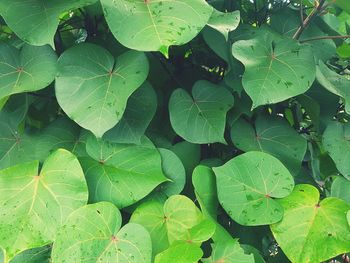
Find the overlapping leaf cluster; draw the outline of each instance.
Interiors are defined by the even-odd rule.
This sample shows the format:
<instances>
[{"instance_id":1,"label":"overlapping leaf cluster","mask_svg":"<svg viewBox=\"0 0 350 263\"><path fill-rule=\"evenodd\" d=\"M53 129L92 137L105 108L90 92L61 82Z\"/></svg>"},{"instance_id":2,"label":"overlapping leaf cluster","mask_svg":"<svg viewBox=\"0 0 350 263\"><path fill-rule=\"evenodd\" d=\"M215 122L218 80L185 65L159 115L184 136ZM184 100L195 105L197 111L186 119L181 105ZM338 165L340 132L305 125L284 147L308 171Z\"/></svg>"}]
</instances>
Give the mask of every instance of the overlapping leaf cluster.
<instances>
[{"instance_id":1,"label":"overlapping leaf cluster","mask_svg":"<svg viewBox=\"0 0 350 263\"><path fill-rule=\"evenodd\" d=\"M250 1L206 0L0 0L0 263L79 262L179 263L268 262L322 262L333 259L348 261L350 248L350 53L350 2L343 0L330 1L254 0Z\"/></svg>"}]
</instances>

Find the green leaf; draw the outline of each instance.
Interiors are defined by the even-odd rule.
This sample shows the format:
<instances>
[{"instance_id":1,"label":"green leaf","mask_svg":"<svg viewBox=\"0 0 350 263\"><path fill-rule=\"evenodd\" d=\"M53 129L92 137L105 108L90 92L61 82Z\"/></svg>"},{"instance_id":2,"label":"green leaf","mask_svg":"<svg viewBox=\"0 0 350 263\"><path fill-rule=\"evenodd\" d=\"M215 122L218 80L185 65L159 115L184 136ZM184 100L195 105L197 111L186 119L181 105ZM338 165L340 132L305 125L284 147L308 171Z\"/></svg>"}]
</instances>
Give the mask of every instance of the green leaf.
<instances>
[{"instance_id":1,"label":"green leaf","mask_svg":"<svg viewBox=\"0 0 350 263\"><path fill-rule=\"evenodd\" d=\"M37 46L48 44L54 46L53 42L55 33L59 24L59 18L60 14L66 11L78 8L95 3L98 0L67 0L53 1L39 0L28 0L24 1L20 0L2 0L0 3L0 15L5 19L6 23L16 34L19 37L24 41Z\"/></svg>"},{"instance_id":2,"label":"green leaf","mask_svg":"<svg viewBox=\"0 0 350 263\"><path fill-rule=\"evenodd\" d=\"M226 144L224 137L225 122L227 112L233 105L234 99L231 93L224 88L203 80L195 83L192 90L192 98L184 89L178 89L173 92L170 99L169 104L170 118L171 124L176 133L187 141L200 144L219 142Z\"/></svg>"},{"instance_id":3,"label":"green leaf","mask_svg":"<svg viewBox=\"0 0 350 263\"><path fill-rule=\"evenodd\" d=\"M158 254L155 259L155 263L177 263L181 262L182 263L198 263L201 258L203 254L203 251L197 245L184 241L178 241L173 244L166 250Z\"/></svg>"},{"instance_id":4,"label":"green leaf","mask_svg":"<svg viewBox=\"0 0 350 263\"><path fill-rule=\"evenodd\" d=\"M338 0L334 1L336 5L343 9L345 11L350 14L350 3L346 0Z\"/></svg>"},{"instance_id":5,"label":"green leaf","mask_svg":"<svg viewBox=\"0 0 350 263\"><path fill-rule=\"evenodd\" d=\"M135 203L140 200L152 191L159 184L167 180L162 171L160 154L156 148L149 146L145 140L140 145L120 144L116 144L94 138L92 135L87 140L86 148L88 155L92 158L82 158L81 161L85 174L89 189L89 202L108 201L114 203L119 209Z\"/></svg>"},{"instance_id":6,"label":"green leaf","mask_svg":"<svg viewBox=\"0 0 350 263\"><path fill-rule=\"evenodd\" d=\"M307 145L307 141L294 130L284 118L259 114L256 120L254 126L249 123L242 118L235 122L231 130L231 137L233 142L236 147L246 152L249 151L260 151L268 153L279 159L289 170L292 173L297 174L300 169L302 160L303 160L306 152Z\"/></svg>"},{"instance_id":7,"label":"green leaf","mask_svg":"<svg viewBox=\"0 0 350 263\"><path fill-rule=\"evenodd\" d=\"M282 221L270 226L276 240L284 252L291 261L296 263L313 262L322 262L343 253L350 252L350 228L346 220L346 212L350 209L350 205L339 199L332 197L319 201L319 193L317 189L310 185L297 185L291 195L278 201L285 211Z\"/></svg>"},{"instance_id":8,"label":"green leaf","mask_svg":"<svg viewBox=\"0 0 350 263\"><path fill-rule=\"evenodd\" d=\"M350 124L348 123L331 122L328 125L325 131L324 130L323 138L322 142L325 149L333 160L339 172L343 174L347 179L350 179L350 168L349 164L350 160L350 156L346 153L350 151Z\"/></svg>"},{"instance_id":9,"label":"green leaf","mask_svg":"<svg viewBox=\"0 0 350 263\"><path fill-rule=\"evenodd\" d=\"M36 91L45 88L54 80L57 70L57 56L50 46L46 46L36 47L25 44L20 50L4 43L0 43L0 48L0 100L4 100L9 96L13 94L31 91Z\"/></svg>"},{"instance_id":10,"label":"green leaf","mask_svg":"<svg viewBox=\"0 0 350 263\"><path fill-rule=\"evenodd\" d=\"M345 109L348 114L350 114L350 92L349 90L350 80L344 76L342 76L330 69L321 61L320 60L316 73L317 81L325 88L332 93L339 96L344 99L345 105Z\"/></svg>"},{"instance_id":11,"label":"green leaf","mask_svg":"<svg viewBox=\"0 0 350 263\"><path fill-rule=\"evenodd\" d=\"M140 263L151 263L151 252L152 254L151 240L148 232L141 226L137 224L129 223L125 225L121 228L122 220L120 212L113 204L106 202L99 202L101 203L90 204L75 211L69 216L66 222L60 229L53 247L52 258L53 263L93 262Z\"/></svg>"},{"instance_id":12,"label":"green leaf","mask_svg":"<svg viewBox=\"0 0 350 263\"><path fill-rule=\"evenodd\" d=\"M214 168L213 169L217 179L217 184L218 196L220 203L231 218L241 225L247 225L251 226L258 225L263 225L275 223L282 219L283 213L283 208L274 198L282 198L288 196L293 189L294 185L293 177L278 159L266 153L258 152L253 151L237 156L222 166Z\"/></svg>"},{"instance_id":13,"label":"green leaf","mask_svg":"<svg viewBox=\"0 0 350 263\"><path fill-rule=\"evenodd\" d=\"M42 246L51 243L55 238L58 227L62 225L71 212L87 203L88 194L84 174L76 157L66 150L60 149L50 155L46 160L38 176L39 161L25 163L11 167L0 171L0 204L2 212L0 215L0 246L6 251L5 256L7 259L11 259L17 254L27 249Z\"/></svg>"},{"instance_id":14,"label":"green leaf","mask_svg":"<svg viewBox=\"0 0 350 263\"><path fill-rule=\"evenodd\" d=\"M217 263L221 262L226 263L254 263L254 256L252 255L246 255L243 250L240 246L237 240L234 240L231 242L214 243L212 246L212 254L209 258L205 259L202 259L203 263Z\"/></svg>"},{"instance_id":15,"label":"green leaf","mask_svg":"<svg viewBox=\"0 0 350 263\"><path fill-rule=\"evenodd\" d=\"M81 126L93 132L97 137L101 137L108 130L115 126L121 119L125 110L129 96L144 82L148 74L149 66L145 54L134 51L129 51L121 55L115 59L108 51L103 48L93 44L80 44L65 51L58 60L58 75L56 78L56 94L58 102L67 115Z\"/></svg>"},{"instance_id":16,"label":"green leaf","mask_svg":"<svg viewBox=\"0 0 350 263\"><path fill-rule=\"evenodd\" d=\"M342 177L336 177L331 186L331 195L332 197L336 197L343 200L349 204L350 204L350 181Z\"/></svg>"},{"instance_id":17,"label":"green leaf","mask_svg":"<svg viewBox=\"0 0 350 263\"><path fill-rule=\"evenodd\" d=\"M232 49L234 57L241 61L245 67L245 71L242 79L243 87L253 101L253 109L261 105L277 103L303 93L309 89L315 78L315 73L316 69L312 51L310 47L306 45L300 45L297 41L290 39L275 39L270 33L250 40L243 40L235 42Z\"/></svg>"},{"instance_id":18,"label":"green leaf","mask_svg":"<svg viewBox=\"0 0 350 263\"><path fill-rule=\"evenodd\" d=\"M186 179L186 174L185 169L181 161L177 155L171 151L163 148L158 148L159 152L161 156L162 164L162 169L167 178L168 178L172 181L163 183L160 187L162 192L169 196L179 194L183 189L185 185Z\"/></svg>"},{"instance_id":19,"label":"green leaf","mask_svg":"<svg viewBox=\"0 0 350 263\"><path fill-rule=\"evenodd\" d=\"M163 204L157 201L149 201L142 204L135 210L130 219L130 222L138 223L144 226L150 233L153 246L153 254L156 254L168 248L170 244L177 240L189 240L189 230L198 224L202 221L202 216L199 210L191 200L185 196L179 195L173 195Z\"/></svg>"},{"instance_id":20,"label":"green leaf","mask_svg":"<svg viewBox=\"0 0 350 263\"><path fill-rule=\"evenodd\" d=\"M214 9L212 14L208 22L208 26L212 27L218 31L224 36L226 41L228 41L228 33L234 30L238 27L240 20L240 13L239 11L229 12L221 12L215 9Z\"/></svg>"},{"instance_id":21,"label":"green leaf","mask_svg":"<svg viewBox=\"0 0 350 263\"><path fill-rule=\"evenodd\" d=\"M74 150L78 138L79 130L74 123L65 118L61 118L57 119L41 130L31 133L23 133L19 130L17 121L13 124L9 121L0 117L0 168L4 168L24 162L35 160L44 161L46 157L50 154L50 152L59 148L64 148L70 150Z\"/></svg>"},{"instance_id":22,"label":"green leaf","mask_svg":"<svg viewBox=\"0 0 350 263\"><path fill-rule=\"evenodd\" d=\"M156 94L149 82L145 82L142 86L135 91L130 97L128 101L126 109L122 118L115 127L105 133L104 138L109 141L117 143L128 143L141 144L141 138L144 134L154 115L156 111L157 107L157 99Z\"/></svg>"},{"instance_id":23,"label":"green leaf","mask_svg":"<svg viewBox=\"0 0 350 263\"><path fill-rule=\"evenodd\" d=\"M131 49L143 51L159 51L168 57L168 49L170 45L182 45L193 39L201 30L205 26L211 15L213 8L203 0L194 0L190 1L184 0L164 0L156 1L152 0L142 1L135 1L121 0L117 1L109 0L101 0L106 20L112 33L121 44Z\"/></svg>"},{"instance_id":24,"label":"green leaf","mask_svg":"<svg viewBox=\"0 0 350 263\"><path fill-rule=\"evenodd\" d=\"M50 263L51 251L51 247L52 246L48 245L47 246L26 250L23 252L14 257L11 261L11 263Z\"/></svg>"}]
</instances>

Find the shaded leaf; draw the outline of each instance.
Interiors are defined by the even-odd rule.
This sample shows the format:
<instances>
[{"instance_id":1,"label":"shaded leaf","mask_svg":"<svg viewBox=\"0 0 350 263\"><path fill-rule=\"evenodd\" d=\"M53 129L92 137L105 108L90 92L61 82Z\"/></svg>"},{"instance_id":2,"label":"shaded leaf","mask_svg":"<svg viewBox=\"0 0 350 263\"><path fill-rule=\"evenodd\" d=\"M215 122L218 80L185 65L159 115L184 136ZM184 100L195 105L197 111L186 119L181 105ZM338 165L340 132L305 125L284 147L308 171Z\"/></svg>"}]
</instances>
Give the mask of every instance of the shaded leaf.
<instances>
[{"instance_id":1,"label":"shaded leaf","mask_svg":"<svg viewBox=\"0 0 350 263\"><path fill-rule=\"evenodd\" d=\"M228 33L234 30L238 27L240 20L240 13L239 11L229 12L221 12L215 9L214 9L212 14L208 22L208 26L212 27L218 31L224 36L226 41L228 40Z\"/></svg>"},{"instance_id":2,"label":"shaded leaf","mask_svg":"<svg viewBox=\"0 0 350 263\"><path fill-rule=\"evenodd\" d=\"M340 177L336 177L332 184L331 189L331 195L332 197L336 197L343 200L349 204L350 204L350 181L345 179L345 178Z\"/></svg>"},{"instance_id":3,"label":"shaded leaf","mask_svg":"<svg viewBox=\"0 0 350 263\"><path fill-rule=\"evenodd\" d=\"M226 143L224 139L224 134L226 115L227 112L233 105L234 98L230 92L224 88L213 84L207 81L197 81L193 87L192 92L192 98L184 89L178 89L173 92L170 99L169 104L170 118L171 124L176 133L191 143L212 143L217 142Z\"/></svg>"}]
</instances>

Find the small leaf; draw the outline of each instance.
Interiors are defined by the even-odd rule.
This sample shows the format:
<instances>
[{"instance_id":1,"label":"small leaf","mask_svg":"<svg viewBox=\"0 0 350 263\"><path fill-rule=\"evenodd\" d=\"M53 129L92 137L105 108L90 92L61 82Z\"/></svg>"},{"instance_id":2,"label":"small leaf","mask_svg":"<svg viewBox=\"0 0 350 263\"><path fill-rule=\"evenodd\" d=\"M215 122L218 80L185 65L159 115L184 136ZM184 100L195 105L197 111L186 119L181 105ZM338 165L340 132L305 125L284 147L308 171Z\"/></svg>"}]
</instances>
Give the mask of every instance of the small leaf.
<instances>
[{"instance_id":1,"label":"small leaf","mask_svg":"<svg viewBox=\"0 0 350 263\"><path fill-rule=\"evenodd\" d=\"M50 263L51 261L51 247L52 246L48 245L47 246L26 250L23 252L14 257L11 261L11 263Z\"/></svg>"},{"instance_id":2,"label":"small leaf","mask_svg":"<svg viewBox=\"0 0 350 263\"><path fill-rule=\"evenodd\" d=\"M349 164L350 160L350 155L344 153L350 152L350 124L348 123L331 122L328 125L325 131L324 130L323 138L322 142L325 149L333 160L339 172L343 174L347 179L350 179L350 168Z\"/></svg>"},{"instance_id":3,"label":"small leaf","mask_svg":"<svg viewBox=\"0 0 350 263\"><path fill-rule=\"evenodd\" d=\"M239 11L229 12L221 12L215 9L214 9L212 14L208 22L208 26L212 27L218 31L224 36L226 41L228 41L228 33L234 30L238 27L240 20L240 13Z\"/></svg>"},{"instance_id":4,"label":"small leaf","mask_svg":"<svg viewBox=\"0 0 350 263\"><path fill-rule=\"evenodd\" d=\"M199 247L195 244L184 241L176 241L175 243L171 245L168 249L158 254L155 258L155 263L189 263L198 263L201 258L203 254L203 252L200 247Z\"/></svg>"},{"instance_id":5,"label":"small leaf","mask_svg":"<svg viewBox=\"0 0 350 263\"><path fill-rule=\"evenodd\" d=\"M133 51L128 51L115 59L108 51L103 48L93 44L88 44L84 43L73 47L65 51L58 60L58 64L59 72L56 78L56 94L58 102L67 115L81 126L93 132L97 137L101 137L108 130L115 126L121 119L125 110L129 96L144 82L148 74L149 67L147 59L144 53Z\"/></svg>"},{"instance_id":6,"label":"small leaf","mask_svg":"<svg viewBox=\"0 0 350 263\"><path fill-rule=\"evenodd\" d=\"M182 45L193 39L201 30L205 26L211 15L213 8L203 0L193 0L189 1L185 0L136 1L120 0L116 1L110 0L101 0L101 2L105 17L111 31L117 40L123 45L131 49L143 51L161 51L167 58L168 54L168 49L170 45Z\"/></svg>"},{"instance_id":7,"label":"small leaf","mask_svg":"<svg viewBox=\"0 0 350 263\"><path fill-rule=\"evenodd\" d=\"M16 34L19 37L24 41L37 46L48 44L54 46L53 42L55 33L59 24L59 16L65 11L71 10L95 3L98 0L62 0L53 2L44 0L2 0L0 3L0 14L4 19L6 23Z\"/></svg>"},{"instance_id":8,"label":"small leaf","mask_svg":"<svg viewBox=\"0 0 350 263\"><path fill-rule=\"evenodd\" d=\"M0 245L6 252L5 258L11 259L17 254L27 249L42 246L51 243L55 238L58 227L62 225L71 212L87 203L88 193L84 175L79 163L75 156L66 150L60 149L50 155L46 160L38 176L38 171L39 165L38 161L20 164L0 171L0 203L2 212L0 215Z\"/></svg>"},{"instance_id":9,"label":"small leaf","mask_svg":"<svg viewBox=\"0 0 350 263\"><path fill-rule=\"evenodd\" d=\"M233 106L234 99L231 93L224 88L203 80L204 81L197 81L193 87L192 92L192 98L184 89L176 89L171 96L169 103L170 118L171 124L176 133L182 137L188 142L201 144L218 142L225 143L224 134L226 115L227 111Z\"/></svg>"},{"instance_id":10,"label":"small leaf","mask_svg":"<svg viewBox=\"0 0 350 263\"><path fill-rule=\"evenodd\" d=\"M132 263L151 263L151 252L152 254L151 240L148 232L141 226L137 224L129 223L121 228L122 219L119 211L113 204L106 202L99 202L101 203L90 204L75 211L69 216L65 224L60 228L53 246L52 259L52 263L59 263L64 262L68 263L83 262L108 262L123 263L127 262Z\"/></svg>"},{"instance_id":11,"label":"small leaf","mask_svg":"<svg viewBox=\"0 0 350 263\"><path fill-rule=\"evenodd\" d=\"M350 236L349 225L347 224L346 213L350 209L350 205L339 199L331 197L319 201L319 193L317 189L310 185L297 185L291 195L278 201L285 211L282 221L270 226L276 240L286 255L291 261L296 263L313 262L323 262L340 254L350 251Z\"/></svg>"},{"instance_id":12,"label":"small leaf","mask_svg":"<svg viewBox=\"0 0 350 263\"><path fill-rule=\"evenodd\" d=\"M277 222L282 219L283 213L283 208L274 198L282 198L288 196L293 189L294 185L293 177L278 159L266 153L252 151L238 156L232 159L224 165L213 169L217 179L218 196L220 203L232 219L242 225L254 226L259 225L265 225Z\"/></svg>"},{"instance_id":13,"label":"small leaf","mask_svg":"<svg viewBox=\"0 0 350 263\"><path fill-rule=\"evenodd\" d=\"M342 177L338 176L339 177L336 177L331 186L331 195L332 197L336 197L343 200L349 204L350 204L350 181Z\"/></svg>"},{"instance_id":14,"label":"small leaf","mask_svg":"<svg viewBox=\"0 0 350 263\"><path fill-rule=\"evenodd\" d=\"M306 152L307 145L307 141L294 130L284 118L262 115L258 115L254 127L242 118L233 124L231 131L231 137L233 142L236 147L244 151L260 151L268 153L279 159L289 170L291 172L297 174L299 171Z\"/></svg>"},{"instance_id":15,"label":"small leaf","mask_svg":"<svg viewBox=\"0 0 350 263\"><path fill-rule=\"evenodd\" d=\"M290 39L277 39L270 34L266 34L249 40L244 40L238 41L233 44L232 50L234 57L241 61L245 65L245 70L242 81L244 89L253 101L253 108L267 104L277 103L305 92L310 88L315 78L316 69L313 54L310 47L306 45L300 45L297 41Z\"/></svg>"},{"instance_id":16,"label":"small leaf","mask_svg":"<svg viewBox=\"0 0 350 263\"><path fill-rule=\"evenodd\" d=\"M117 124L117 125L110 130L106 132L103 138L109 141L116 143L128 143L141 144L141 138L144 134L154 115L156 111L157 107L157 97L155 92L149 82L145 82L142 86L135 91L130 97L128 101L126 109L122 118Z\"/></svg>"},{"instance_id":17,"label":"small leaf","mask_svg":"<svg viewBox=\"0 0 350 263\"><path fill-rule=\"evenodd\" d=\"M13 94L31 91L36 91L45 88L54 80L57 70L57 56L50 46L46 46L36 47L25 44L20 50L4 43L0 43L0 100L2 100Z\"/></svg>"},{"instance_id":18,"label":"small leaf","mask_svg":"<svg viewBox=\"0 0 350 263\"><path fill-rule=\"evenodd\" d=\"M97 139L91 136L87 139L86 149L88 154L91 158L81 158L82 165L84 170L89 189L89 202L108 201L114 203L119 209L133 204L140 200L152 191L158 185L167 180L162 171L161 162L161 157L157 149L148 145L144 140L141 145L121 144L110 143L106 141Z\"/></svg>"},{"instance_id":19,"label":"small leaf","mask_svg":"<svg viewBox=\"0 0 350 263\"><path fill-rule=\"evenodd\" d=\"M254 256L252 255L246 255L243 250L240 246L237 240L234 240L230 242L224 242L214 243L212 246L212 255L209 257L211 258L203 259L203 263L254 263Z\"/></svg>"},{"instance_id":20,"label":"small leaf","mask_svg":"<svg viewBox=\"0 0 350 263\"><path fill-rule=\"evenodd\" d=\"M164 250L176 240L188 240L189 235L188 231L202 221L202 216L199 210L189 198L181 195L173 195L163 204L157 201L149 201L140 205L134 212L131 217L130 222L138 223L144 226L150 233L152 239L153 249L153 253L156 254Z\"/></svg>"},{"instance_id":21,"label":"small leaf","mask_svg":"<svg viewBox=\"0 0 350 263\"><path fill-rule=\"evenodd\" d=\"M172 181L163 183L160 187L162 192L163 192L169 197L172 195L180 194L183 189L185 185L186 179L186 174L185 169L181 161L177 155L171 151L167 149L159 148L159 152L161 156L162 162L162 169L167 178L168 178Z\"/></svg>"}]
</instances>

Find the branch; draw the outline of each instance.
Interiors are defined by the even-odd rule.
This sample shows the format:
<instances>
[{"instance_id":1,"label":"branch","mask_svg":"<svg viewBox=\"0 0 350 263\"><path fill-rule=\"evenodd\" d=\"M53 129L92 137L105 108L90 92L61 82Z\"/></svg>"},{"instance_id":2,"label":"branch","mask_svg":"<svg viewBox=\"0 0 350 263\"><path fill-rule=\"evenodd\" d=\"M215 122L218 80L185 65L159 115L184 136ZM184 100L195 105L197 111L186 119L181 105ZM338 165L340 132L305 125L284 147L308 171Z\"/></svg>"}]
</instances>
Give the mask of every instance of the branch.
<instances>
[{"instance_id":1,"label":"branch","mask_svg":"<svg viewBox=\"0 0 350 263\"><path fill-rule=\"evenodd\" d=\"M304 43L306 42L318 40L331 39L343 39L350 38L350 35L345 35L343 36L323 36L311 38L299 41L301 42L299 43Z\"/></svg>"},{"instance_id":2,"label":"branch","mask_svg":"<svg viewBox=\"0 0 350 263\"><path fill-rule=\"evenodd\" d=\"M319 4L315 5L314 9L310 12L310 13L305 19L301 25L299 27L293 36L293 40L294 39L298 40L303 32L308 26L312 20L316 15L322 11L322 8L326 0L320 0Z\"/></svg>"}]
</instances>

